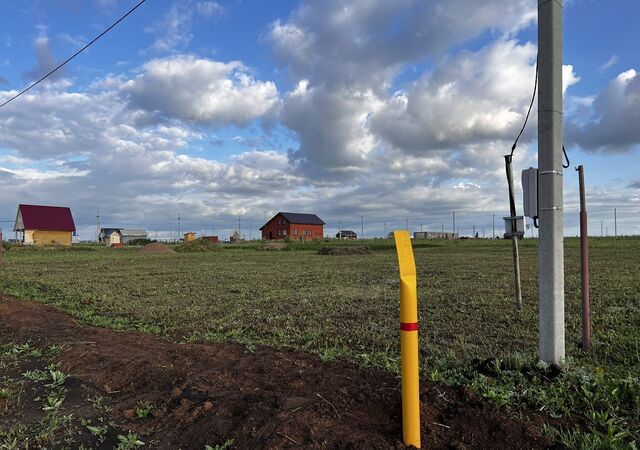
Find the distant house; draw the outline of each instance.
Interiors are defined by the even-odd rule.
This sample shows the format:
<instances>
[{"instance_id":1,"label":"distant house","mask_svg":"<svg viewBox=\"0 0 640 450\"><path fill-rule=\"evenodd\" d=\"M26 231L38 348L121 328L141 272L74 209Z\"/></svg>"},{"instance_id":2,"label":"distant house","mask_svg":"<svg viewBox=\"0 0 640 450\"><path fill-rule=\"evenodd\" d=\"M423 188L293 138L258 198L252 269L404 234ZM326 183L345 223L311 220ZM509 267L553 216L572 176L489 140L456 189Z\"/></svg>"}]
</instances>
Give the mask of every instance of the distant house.
<instances>
[{"instance_id":1,"label":"distant house","mask_svg":"<svg viewBox=\"0 0 640 450\"><path fill-rule=\"evenodd\" d=\"M196 233L194 232L188 232L183 234L183 242L190 242L196 240Z\"/></svg>"},{"instance_id":2,"label":"distant house","mask_svg":"<svg viewBox=\"0 0 640 450\"><path fill-rule=\"evenodd\" d=\"M431 231L426 231L424 232L414 232L414 239L429 239L427 240L438 239L455 240L459 239L458 233L447 232Z\"/></svg>"},{"instance_id":3,"label":"distant house","mask_svg":"<svg viewBox=\"0 0 640 450\"><path fill-rule=\"evenodd\" d=\"M355 240L357 239L357 235L354 231L350 230L341 230L337 233L336 234L336 238L340 239Z\"/></svg>"},{"instance_id":4,"label":"distant house","mask_svg":"<svg viewBox=\"0 0 640 450\"><path fill-rule=\"evenodd\" d=\"M120 231L121 239L121 243L126 245L135 240L144 239L148 239L148 234L145 230L127 229L121 229Z\"/></svg>"},{"instance_id":5,"label":"distant house","mask_svg":"<svg viewBox=\"0 0 640 450\"><path fill-rule=\"evenodd\" d=\"M113 245L120 244L121 242L120 229L114 228L101 228L98 239L99 242L104 244L109 247Z\"/></svg>"},{"instance_id":6,"label":"distant house","mask_svg":"<svg viewBox=\"0 0 640 450\"><path fill-rule=\"evenodd\" d=\"M111 246L119 244L127 244L134 240L143 239L148 239L148 233L144 230L132 230L120 228L101 228L99 235L99 242L100 242L110 247Z\"/></svg>"},{"instance_id":7,"label":"distant house","mask_svg":"<svg viewBox=\"0 0 640 450\"><path fill-rule=\"evenodd\" d=\"M72 236L76 229L70 208L66 207L31 205L27 205L19 204L14 229L17 238L22 243L28 245L43 246L55 244L67 246L71 246L72 242Z\"/></svg>"},{"instance_id":8,"label":"distant house","mask_svg":"<svg viewBox=\"0 0 640 450\"><path fill-rule=\"evenodd\" d=\"M241 236L239 232L236 229L233 234L230 236L229 241L233 243L234 242L238 242L241 240Z\"/></svg>"},{"instance_id":9,"label":"distant house","mask_svg":"<svg viewBox=\"0 0 640 450\"><path fill-rule=\"evenodd\" d=\"M212 235L208 236L202 236L201 239L213 243L218 243L219 241L219 240L218 236Z\"/></svg>"},{"instance_id":10,"label":"distant house","mask_svg":"<svg viewBox=\"0 0 640 450\"><path fill-rule=\"evenodd\" d=\"M279 212L264 225L260 229L262 232L262 239L268 240L281 239L288 237L295 239L321 239L324 235L324 222L315 214Z\"/></svg>"}]
</instances>

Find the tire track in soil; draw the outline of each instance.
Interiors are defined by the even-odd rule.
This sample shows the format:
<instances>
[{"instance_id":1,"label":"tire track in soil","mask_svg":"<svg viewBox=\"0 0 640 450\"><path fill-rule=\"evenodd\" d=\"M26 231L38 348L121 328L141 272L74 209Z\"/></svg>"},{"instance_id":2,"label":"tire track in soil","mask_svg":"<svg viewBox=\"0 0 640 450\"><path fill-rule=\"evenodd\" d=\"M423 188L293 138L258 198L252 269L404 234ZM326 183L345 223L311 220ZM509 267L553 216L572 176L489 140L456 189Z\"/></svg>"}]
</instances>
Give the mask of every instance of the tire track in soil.
<instances>
[{"instance_id":1,"label":"tire track in soil","mask_svg":"<svg viewBox=\"0 0 640 450\"><path fill-rule=\"evenodd\" d=\"M67 345L57 359L66 371L108 398L113 409L113 419L122 429L137 432L147 442L158 441L157 449L199 449L233 438L238 449L273 449L296 448L325 449L402 449L401 411L399 381L393 374L384 371L364 369L343 361L324 363L316 356L293 350L280 350L258 346L254 353L245 353L244 348L236 344L166 342L154 335L136 332L122 332L80 324L68 315L48 305L0 295L0 338L2 342L29 341L38 345ZM478 399L466 389L454 389L423 382L421 386L422 410L422 440L426 449L540 449L553 447L552 442L540 434L539 427L510 419L505 413ZM156 407L147 419L130 419L137 401L151 401Z\"/></svg>"}]
</instances>

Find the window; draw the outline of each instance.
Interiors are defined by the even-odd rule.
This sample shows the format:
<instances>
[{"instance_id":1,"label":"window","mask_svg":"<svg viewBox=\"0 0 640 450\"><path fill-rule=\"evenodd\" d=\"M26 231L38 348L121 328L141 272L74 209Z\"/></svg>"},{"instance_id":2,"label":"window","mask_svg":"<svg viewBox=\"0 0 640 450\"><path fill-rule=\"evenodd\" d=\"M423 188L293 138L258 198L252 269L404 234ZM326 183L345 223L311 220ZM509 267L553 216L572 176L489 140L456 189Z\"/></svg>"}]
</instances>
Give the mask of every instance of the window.
<instances>
[{"instance_id":1,"label":"window","mask_svg":"<svg viewBox=\"0 0 640 450\"><path fill-rule=\"evenodd\" d=\"M296 228L294 228L294 235L297 236L298 236L298 229Z\"/></svg>"}]
</instances>

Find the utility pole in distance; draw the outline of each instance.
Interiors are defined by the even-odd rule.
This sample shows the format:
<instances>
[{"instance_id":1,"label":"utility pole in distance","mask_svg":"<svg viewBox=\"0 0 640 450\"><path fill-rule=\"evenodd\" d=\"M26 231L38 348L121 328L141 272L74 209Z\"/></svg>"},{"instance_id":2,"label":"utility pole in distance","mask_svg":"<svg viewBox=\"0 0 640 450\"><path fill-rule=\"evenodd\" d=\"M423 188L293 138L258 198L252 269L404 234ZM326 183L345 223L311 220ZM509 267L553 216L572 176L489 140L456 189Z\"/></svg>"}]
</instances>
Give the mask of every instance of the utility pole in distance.
<instances>
[{"instance_id":1,"label":"utility pole in distance","mask_svg":"<svg viewBox=\"0 0 640 450\"><path fill-rule=\"evenodd\" d=\"M361 239L364 239L364 219L362 215L361 218Z\"/></svg>"},{"instance_id":2,"label":"utility pole in distance","mask_svg":"<svg viewBox=\"0 0 640 450\"><path fill-rule=\"evenodd\" d=\"M98 243L100 238L100 220L99 211L97 211L96 218L96 243Z\"/></svg>"},{"instance_id":3,"label":"utility pole in distance","mask_svg":"<svg viewBox=\"0 0 640 450\"><path fill-rule=\"evenodd\" d=\"M617 208L614 208L614 235L616 239L618 237L617 228Z\"/></svg>"},{"instance_id":4,"label":"utility pole in distance","mask_svg":"<svg viewBox=\"0 0 640 450\"><path fill-rule=\"evenodd\" d=\"M456 224L455 211L453 211L453 224L452 231L455 235L456 229Z\"/></svg>"},{"instance_id":5,"label":"utility pole in distance","mask_svg":"<svg viewBox=\"0 0 640 450\"><path fill-rule=\"evenodd\" d=\"M564 269L563 232L563 169L562 165L563 127L562 59L562 0L538 0L538 61L539 85L538 108L539 214L539 347L540 359L545 362L559 364L563 362L565 357Z\"/></svg>"},{"instance_id":6,"label":"utility pole in distance","mask_svg":"<svg viewBox=\"0 0 640 450\"><path fill-rule=\"evenodd\" d=\"M492 217L492 238L496 239L495 238L495 214L493 214Z\"/></svg>"}]
</instances>

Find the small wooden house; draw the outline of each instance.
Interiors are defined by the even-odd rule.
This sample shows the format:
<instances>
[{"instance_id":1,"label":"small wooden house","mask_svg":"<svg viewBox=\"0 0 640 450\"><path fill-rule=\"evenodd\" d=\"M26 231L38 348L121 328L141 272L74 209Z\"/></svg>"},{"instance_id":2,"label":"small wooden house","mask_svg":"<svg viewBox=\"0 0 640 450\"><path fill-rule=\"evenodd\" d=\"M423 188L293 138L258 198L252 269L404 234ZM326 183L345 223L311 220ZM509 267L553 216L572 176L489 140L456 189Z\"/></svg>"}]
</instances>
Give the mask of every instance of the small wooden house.
<instances>
[{"instance_id":1,"label":"small wooden house","mask_svg":"<svg viewBox=\"0 0 640 450\"><path fill-rule=\"evenodd\" d=\"M194 232L188 232L183 234L183 242L188 242L195 241L196 239L196 233Z\"/></svg>"},{"instance_id":2,"label":"small wooden house","mask_svg":"<svg viewBox=\"0 0 640 450\"><path fill-rule=\"evenodd\" d=\"M70 208L66 207L31 205L26 205L20 204L18 208L14 229L17 239L22 243L26 245L44 246L51 245L57 245L72 246L72 237L76 229Z\"/></svg>"},{"instance_id":3,"label":"small wooden house","mask_svg":"<svg viewBox=\"0 0 640 450\"><path fill-rule=\"evenodd\" d=\"M109 247L118 245L119 244L129 244L131 241L144 239L148 239L148 233L144 230L131 230L119 228L101 228L99 236L99 241Z\"/></svg>"}]
</instances>

